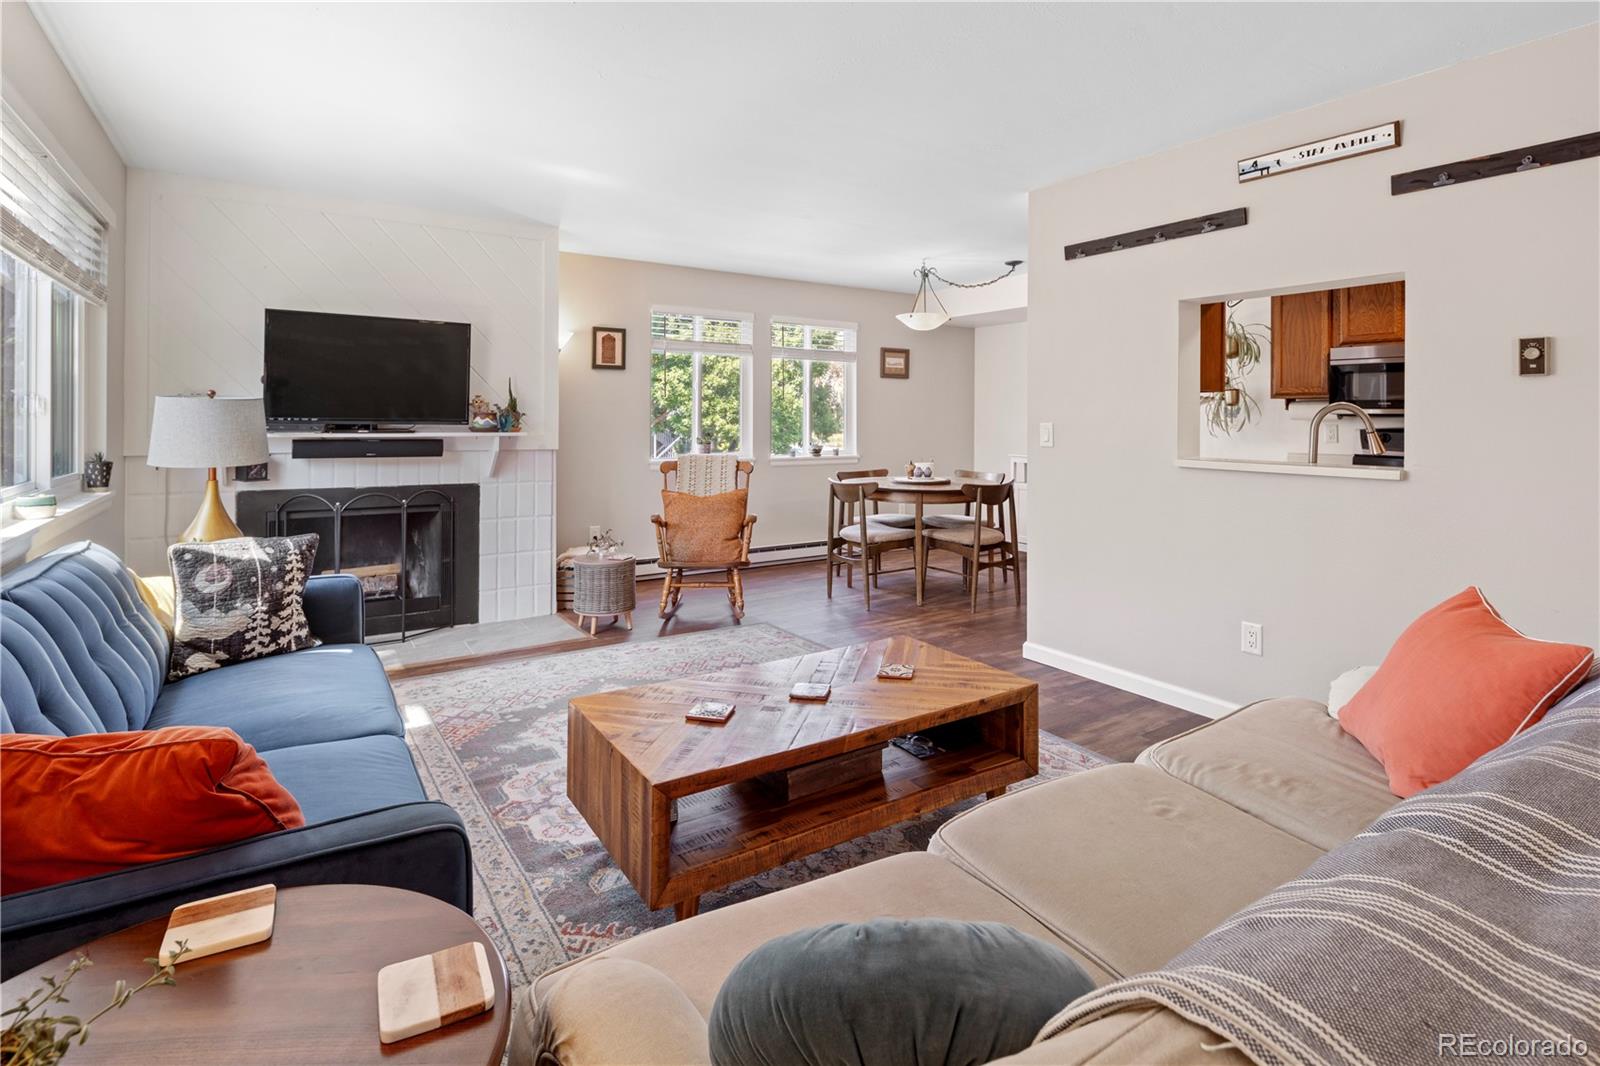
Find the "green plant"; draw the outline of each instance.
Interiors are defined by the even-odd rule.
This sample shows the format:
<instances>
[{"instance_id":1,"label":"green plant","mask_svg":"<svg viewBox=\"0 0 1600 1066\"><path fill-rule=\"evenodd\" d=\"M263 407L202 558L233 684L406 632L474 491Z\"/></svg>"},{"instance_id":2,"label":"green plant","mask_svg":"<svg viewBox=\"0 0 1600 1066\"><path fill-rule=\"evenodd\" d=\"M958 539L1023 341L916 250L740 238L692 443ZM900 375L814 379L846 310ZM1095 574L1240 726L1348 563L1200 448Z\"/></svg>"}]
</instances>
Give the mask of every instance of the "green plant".
<instances>
[{"instance_id":1,"label":"green plant","mask_svg":"<svg viewBox=\"0 0 1600 1066\"><path fill-rule=\"evenodd\" d=\"M87 464L92 465L101 464L106 461L103 451L98 450L90 454L87 460Z\"/></svg>"},{"instance_id":2,"label":"green plant","mask_svg":"<svg viewBox=\"0 0 1600 1066\"><path fill-rule=\"evenodd\" d=\"M521 415L517 398L513 390L512 384L512 380L508 377L507 396L507 402L502 411L519 419Z\"/></svg>"},{"instance_id":3,"label":"green plant","mask_svg":"<svg viewBox=\"0 0 1600 1066\"><path fill-rule=\"evenodd\" d=\"M156 958L144 959L152 968L152 975L139 985L130 987L125 981L117 980L110 1003L85 1020L71 1015L50 1015L42 1012L51 1004L66 1004L68 985L80 971L93 964L82 954L74 959L61 977L45 976L43 985L0 1014L6 1021L0 1036L0 1066L53 1066L61 1061L74 1043L81 1046L87 1041L91 1025L112 1010L121 1008L140 992L155 985L176 985L175 964L189 949L186 941L179 941L168 963L164 965Z\"/></svg>"},{"instance_id":4,"label":"green plant","mask_svg":"<svg viewBox=\"0 0 1600 1066\"><path fill-rule=\"evenodd\" d=\"M1258 323L1245 324L1238 321L1232 310L1236 302L1231 305L1225 327L1225 348L1224 389L1202 395L1202 412L1209 436L1228 435L1242 429L1261 413L1260 405L1249 393L1245 381L1251 371L1260 364L1264 345L1270 346L1271 331L1269 326Z\"/></svg>"}]
</instances>

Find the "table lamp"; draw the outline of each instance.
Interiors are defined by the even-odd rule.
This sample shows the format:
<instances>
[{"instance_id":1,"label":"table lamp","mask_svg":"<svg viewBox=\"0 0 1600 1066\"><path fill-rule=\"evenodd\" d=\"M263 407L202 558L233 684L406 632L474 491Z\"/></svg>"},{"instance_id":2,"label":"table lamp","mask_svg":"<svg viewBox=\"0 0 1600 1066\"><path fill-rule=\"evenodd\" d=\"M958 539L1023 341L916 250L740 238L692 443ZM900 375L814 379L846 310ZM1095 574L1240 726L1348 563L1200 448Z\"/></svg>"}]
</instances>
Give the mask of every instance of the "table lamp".
<instances>
[{"instance_id":1,"label":"table lamp","mask_svg":"<svg viewBox=\"0 0 1600 1066\"><path fill-rule=\"evenodd\" d=\"M194 520L179 538L181 542L208 542L244 536L225 509L219 493L217 467L251 465L269 460L263 401L259 398L216 397L214 391L201 395L156 396L146 465L159 468L208 468L209 473L205 496Z\"/></svg>"}]
</instances>

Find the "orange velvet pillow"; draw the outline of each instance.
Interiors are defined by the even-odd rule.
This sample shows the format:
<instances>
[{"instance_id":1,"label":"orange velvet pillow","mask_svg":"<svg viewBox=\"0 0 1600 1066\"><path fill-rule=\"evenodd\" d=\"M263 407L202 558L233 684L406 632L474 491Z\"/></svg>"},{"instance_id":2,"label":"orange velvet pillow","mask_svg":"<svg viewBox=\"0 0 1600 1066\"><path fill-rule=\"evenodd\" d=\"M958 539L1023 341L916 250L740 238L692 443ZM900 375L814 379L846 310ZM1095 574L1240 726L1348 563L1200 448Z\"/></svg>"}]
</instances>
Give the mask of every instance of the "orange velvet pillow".
<instances>
[{"instance_id":1,"label":"orange velvet pillow","mask_svg":"<svg viewBox=\"0 0 1600 1066\"><path fill-rule=\"evenodd\" d=\"M1386 768L1392 793L1406 798L1450 777L1535 722L1556 702L1584 678L1593 661L1592 648L1530 639L1508 625L1474 586L1423 613L1400 635L1376 673L1340 711L1339 725L1361 742Z\"/></svg>"},{"instance_id":2,"label":"orange velvet pillow","mask_svg":"<svg viewBox=\"0 0 1600 1066\"><path fill-rule=\"evenodd\" d=\"M194 853L262 834L305 824L297 801L275 780L262 758L231 729L206 727L179 727L149 731L102 733L65 737L13 734L0 737L0 893L6 894Z\"/></svg>"},{"instance_id":3,"label":"orange velvet pillow","mask_svg":"<svg viewBox=\"0 0 1600 1066\"><path fill-rule=\"evenodd\" d=\"M681 566L711 567L732 565L743 561L742 531L747 512L747 488L706 497L663 490L663 517L667 525L667 540L672 563Z\"/></svg>"}]
</instances>

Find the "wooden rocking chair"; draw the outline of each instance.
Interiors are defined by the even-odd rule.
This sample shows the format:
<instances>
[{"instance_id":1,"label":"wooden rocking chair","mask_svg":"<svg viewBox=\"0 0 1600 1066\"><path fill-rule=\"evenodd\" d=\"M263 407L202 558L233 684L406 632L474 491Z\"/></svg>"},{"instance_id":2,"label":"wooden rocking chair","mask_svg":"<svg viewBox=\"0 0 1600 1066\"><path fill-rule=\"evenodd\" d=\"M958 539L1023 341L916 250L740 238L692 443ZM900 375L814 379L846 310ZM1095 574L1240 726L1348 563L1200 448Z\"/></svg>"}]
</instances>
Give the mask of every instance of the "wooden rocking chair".
<instances>
[{"instance_id":1,"label":"wooden rocking chair","mask_svg":"<svg viewBox=\"0 0 1600 1066\"><path fill-rule=\"evenodd\" d=\"M742 502L740 514L730 516L725 494L694 496L677 493L675 486L679 463L673 459L659 464L663 480L663 509L669 516L651 515L658 543L658 564L665 573L658 615L665 620L677 611L684 589L725 589L736 621L742 619L745 608L742 569L748 565L751 540L756 517L747 513L748 497ZM747 493L753 464L740 459L735 466L735 491ZM707 512L703 520L694 512L702 510ZM736 533L730 518L738 520Z\"/></svg>"}]
</instances>

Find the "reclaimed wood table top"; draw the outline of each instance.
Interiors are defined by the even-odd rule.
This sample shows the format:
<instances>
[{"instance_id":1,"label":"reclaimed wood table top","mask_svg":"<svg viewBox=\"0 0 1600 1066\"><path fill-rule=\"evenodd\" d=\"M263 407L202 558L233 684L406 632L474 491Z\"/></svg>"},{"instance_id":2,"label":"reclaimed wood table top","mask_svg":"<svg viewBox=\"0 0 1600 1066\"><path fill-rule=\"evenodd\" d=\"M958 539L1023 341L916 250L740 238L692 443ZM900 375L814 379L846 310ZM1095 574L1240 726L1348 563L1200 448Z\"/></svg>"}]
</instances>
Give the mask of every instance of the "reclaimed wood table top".
<instances>
[{"instance_id":1,"label":"reclaimed wood table top","mask_svg":"<svg viewBox=\"0 0 1600 1066\"><path fill-rule=\"evenodd\" d=\"M695 897L703 891L978 793L997 792L1037 771L1037 683L910 637L894 637L730 670L579 697L570 702L568 795L651 907ZM949 751L921 761L894 746L885 749L882 779L847 786L788 804L774 804L752 781L761 774L790 769L966 719L975 720L971 738ZM737 711L721 725L686 721L684 714L701 699L734 703ZM827 703L790 701L789 690L797 682L823 682L833 687ZM916 675L910 680L879 679L876 671L885 663L912 663Z\"/></svg>"},{"instance_id":2,"label":"reclaimed wood table top","mask_svg":"<svg viewBox=\"0 0 1600 1066\"><path fill-rule=\"evenodd\" d=\"M175 986L148 988L127 1005L94 1022L87 1043L72 1048L66 1060L76 1066L98 1063L194 1066L198 1064L336 1066L385 1063L412 1066L498 1066L506 1047L512 1011L504 963L472 916L429 896L394 888L360 885L286 887L277 893L273 936L265 942L178 964ZM487 1013L386 1046L379 1039L377 975L381 967L474 940L485 946L495 987L494 1007ZM158 952L169 920L164 916L98 939L10 979L2 988L7 1007L41 983L43 975L59 975L80 952L94 963L76 976L70 987L71 1013L87 1016L109 1001L118 979L136 986L152 973L145 960Z\"/></svg>"}]
</instances>

